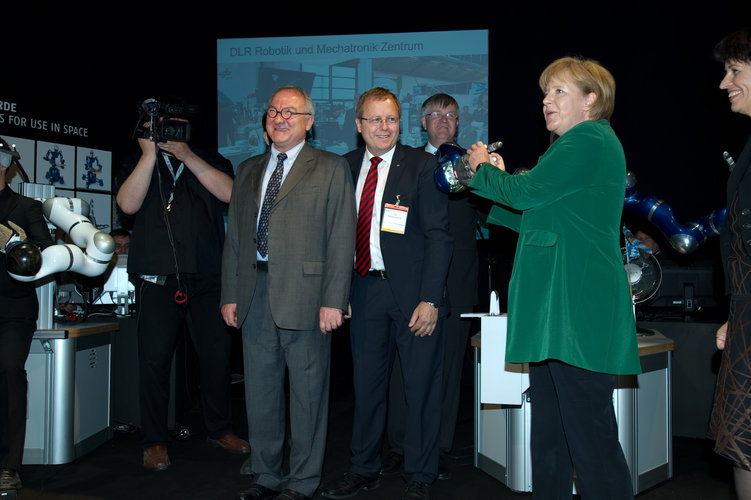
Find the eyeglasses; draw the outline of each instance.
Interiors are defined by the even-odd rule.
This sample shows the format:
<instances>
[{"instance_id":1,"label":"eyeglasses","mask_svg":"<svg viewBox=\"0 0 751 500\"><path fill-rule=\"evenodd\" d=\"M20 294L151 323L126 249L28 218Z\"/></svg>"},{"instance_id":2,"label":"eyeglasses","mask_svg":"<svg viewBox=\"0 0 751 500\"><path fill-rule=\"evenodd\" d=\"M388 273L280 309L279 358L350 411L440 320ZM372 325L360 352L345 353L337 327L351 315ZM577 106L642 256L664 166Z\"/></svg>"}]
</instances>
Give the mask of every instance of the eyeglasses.
<instances>
[{"instance_id":1,"label":"eyeglasses","mask_svg":"<svg viewBox=\"0 0 751 500\"><path fill-rule=\"evenodd\" d=\"M426 113L424 116L428 117L432 119L437 119L445 117L445 118L449 120L454 121L458 119L458 115L455 113L450 112L446 113L444 113L437 111L432 111L434 112Z\"/></svg>"},{"instance_id":2,"label":"eyeglasses","mask_svg":"<svg viewBox=\"0 0 751 500\"><path fill-rule=\"evenodd\" d=\"M393 126L399 122L399 118L391 116L385 118L379 117L373 117L367 118L363 117L359 117L359 119L367 122L372 126L380 126L384 121L388 126Z\"/></svg>"},{"instance_id":3,"label":"eyeglasses","mask_svg":"<svg viewBox=\"0 0 751 500\"><path fill-rule=\"evenodd\" d=\"M277 110L275 107L271 107L266 110L266 115L270 118L274 119L277 115L281 115L283 119L288 120L294 116L301 115L312 115L312 113L304 112L295 112L288 108L285 108L281 110Z\"/></svg>"}]
</instances>

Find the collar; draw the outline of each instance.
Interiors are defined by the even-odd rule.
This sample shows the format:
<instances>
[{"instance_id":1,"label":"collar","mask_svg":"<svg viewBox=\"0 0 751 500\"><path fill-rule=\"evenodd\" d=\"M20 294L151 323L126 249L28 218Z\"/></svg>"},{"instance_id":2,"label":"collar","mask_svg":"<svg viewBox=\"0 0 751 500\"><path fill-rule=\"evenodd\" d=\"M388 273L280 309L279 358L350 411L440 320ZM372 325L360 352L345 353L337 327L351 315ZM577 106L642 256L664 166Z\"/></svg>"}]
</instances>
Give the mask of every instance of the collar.
<instances>
[{"instance_id":1,"label":"collar","mask_svg":"<svg viewBox=\"0 0 751 500\"><path fill-rule=\"evenodd\" d=\"M428 141L426 144L425 148L424 148L427 153L434 154L438 149L438 147L434 146L433 145L433 144Z\"/></svg>"},{"instance_id":2,"label":"collar","mask_svg":"<svg viewBox=\"0 0 751 500\"><path fill-rule=\"evenodd\" d=\"M302 142L286 151L285 152L287 156L285 161L285 165L292 165L299 154L305 143L305 141ZM272 142L271 149L271 157L275 163L277 156L280 152L275 147Z\"/></svg>"},{"instance_id":3,"label":"collar","mask_svg":"<svg viewBox=\"0 0 751 500\"><path fill-rule=\"evenodd\" d=\"M396 148L396 144L391 149L382 155L378 155L382 160L386 162L390 165L392 163L392 159ZM366 146L366 152L365 159L369 162L372 157L376 156L371 153Z\"/></svg>"}]
</instances>

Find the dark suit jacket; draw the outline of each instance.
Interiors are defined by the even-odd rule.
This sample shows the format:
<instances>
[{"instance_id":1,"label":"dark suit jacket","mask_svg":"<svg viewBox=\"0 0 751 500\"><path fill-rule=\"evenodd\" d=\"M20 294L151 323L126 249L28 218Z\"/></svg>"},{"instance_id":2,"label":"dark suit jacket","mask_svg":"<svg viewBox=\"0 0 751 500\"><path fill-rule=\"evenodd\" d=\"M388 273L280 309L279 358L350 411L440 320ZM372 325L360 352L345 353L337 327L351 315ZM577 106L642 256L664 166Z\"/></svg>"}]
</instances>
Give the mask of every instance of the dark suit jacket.
<instances>
[{"instance_id":1,"label":"dark suit jacket","mask_svg":"<svg viewBox=\"0 0 751 500\"><path fill-rule=\"evenodd\" d=\"M346 163L341 156L314 148L305 143L283 183L271 210L268 239L269 256L268 284L269 302L275 323L280 328L296 330L310 330L319 328L319 308L323 306L347 310L354 255L356 213L351 175ZM251 303L255 289L257 249L256 224L262 201L260 197L264 170L269 160L270 152L243 161L238 167L229 208L227 233L222 260L222 305L236 303L238 326L242 325Z\"/></svg>"},{"instance_id":2,"label":"dark suit jacket","mask_svg":"<svg viewBox=\"0 0 751 500\"><path fill-rule=\"evenodd\" d=\"M450 308L461 313L472 312L474 307L478 302L478 285L479 259L476 235L477 226L487 216L481 213L481 205L487 202L467 189L461 192L445 194L448 199L449 229L453 239L453 254L447 278L447 291L450 301ZM426 143L421 149L428 148Z\"/></svg>"},{"instance_id":3,"label":"dark suit jacket","mask_svg":"<svg viewBox=\"0 0 751 500\"><path fill-rule=\"evenodd\" d=\"M738 208L740 219L741 235L747 255L751 258L751 138L749 138L728 180L727 187L727 207L730 208L736 195L738 199ZM729 215L727 212L720 231L721 250L723 266L725 266L725 278L726 289L729 293L728 285L730 281L727 275L727 262L730 252L730 247L732 243L729 227Z\"/></svg>"},{"instance_id":4,"label":"dark suit jacket","mask_svg":"<svg viewBox=\"0 0 751 500\"><path fill-rule=\"evenodd\" d=\"M12 190L8 185L0 191L0 223L7 225L10 220L25 230L28 239L36 244L42 249L54 244L43 214L42 205L39 201L20 195ZM37 283L23 283L15 280L9 276L6 270L4 258L0 258L0 316L4 318L31 319L36 320L38 315L38 305L35 287Z\"/></svg>"},{"instance_id":5,"label":"dark suit jacket","mask_svg":"<svg viewBox=\"0 0 751 500\"><path fill-rule=\"evenodd\" d=\"M447 272L452 253L453 243L449 230L447 197L437 187L434 180L434 171L437 165L436 157L422 150L397 144L393 157L383 195L383 204L396 202L398 195L401 206L409 208L405 235L380 231L380 244L389 284L403 314L409 318L420 301L432 302L444 309L444 300ZM347 153L345 157L350 165L355 184L366 152L364 147ZM385 209L381 206L381 215Z\"/></svg>"}]
</instances>

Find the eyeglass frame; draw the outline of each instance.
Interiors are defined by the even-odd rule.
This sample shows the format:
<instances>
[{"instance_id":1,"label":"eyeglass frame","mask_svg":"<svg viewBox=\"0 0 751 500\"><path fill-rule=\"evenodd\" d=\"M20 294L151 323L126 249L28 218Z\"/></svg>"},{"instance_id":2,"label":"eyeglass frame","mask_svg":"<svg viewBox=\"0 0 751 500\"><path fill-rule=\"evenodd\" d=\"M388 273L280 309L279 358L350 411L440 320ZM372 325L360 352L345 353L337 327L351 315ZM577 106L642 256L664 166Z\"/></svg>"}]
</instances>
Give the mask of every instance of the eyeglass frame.
<instances>
[{"instance_id":1,"label":"eyeglass frame","mask_svg":"<svg viewBox=\"0 0 751 500\"><path fill-rule=\"evenodd\" d=\"M309 112L299 112L293 111L288 108L284 108L280 110L272 106L265 110L265 115L269 118L274 119L277 115L281 115L282 119L289 120L295 116L302 115L307 115L309 116L313 114ZM289 115L290 116L285 116L285 113Z\"/></svg>"},{"instance_id":2,"label":"eyeglass frame","mask_svg":"<svg viewBox=\"0 0 751 500\"><path fill-rule=\"evenodd\" d=\"M443 113L439 111L431 111L433 112L426 113L422 116L429 118L436 119L445 118L448 120L453 120L458 121L459 116L458 113L454 113L450 112L446 113Z\"/></svg>"},{"instance_id":3,"label":"eyeglass frame","mask_svg":"<svg viewBox=\"0 0 751 500\"><path fill-rule=\"evenodd\" d=\"M390 116L388 117L371 117L367 118L362 116L357 118L360 120L366 121L369 125L374 126L381 126L381 124L385 122L387 125L392 126L397 124L401 120L397 117Z\"/></svg>"}]
</instances>

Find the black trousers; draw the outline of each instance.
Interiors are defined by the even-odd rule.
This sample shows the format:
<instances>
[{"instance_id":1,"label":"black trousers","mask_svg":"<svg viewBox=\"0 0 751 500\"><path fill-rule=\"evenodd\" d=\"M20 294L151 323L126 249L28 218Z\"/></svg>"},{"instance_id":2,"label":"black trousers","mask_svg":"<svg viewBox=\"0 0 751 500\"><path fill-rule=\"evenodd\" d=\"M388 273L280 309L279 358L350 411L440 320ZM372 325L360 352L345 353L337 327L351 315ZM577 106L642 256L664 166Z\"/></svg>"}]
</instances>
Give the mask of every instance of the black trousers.
<instances>
[{"instance_id":1,"label":"black trousers","mask_svg":"<svg viewBox=\"0 0 751 500\"><path fill-rule=\"evenodd\" d=\"M188 274L179 276L181 283L188 296L187 304L177 304L174 297L178 287L175 276L168 277L164 286L137 279L137 324L139 363L141 420L144 437L143 443L145 447L169 443L168 415L170 384L170 368L177 340L183 326L187 326L198 357L200 398L204 422L208 436L216 439L222 437L232 430L230 386L230 366L231 334L220 316L220 277L207 274Z\"/></svg>"},{"instance_id":2,"label":"black trousers","mask_svg":"<svg viewBox=\"0 0 751 500\"><path fill-rule=\"evenodd\" d=\"M472 325L469 320L461 318L461 313L472 312L472 306L459 309L453 309L446 319L444 364L443 375L443 392L440 433L440 453L448 453L452 450L461 396L461 380L464 360L467 349L470 330ZM404 424L406 412L401 366L401 362L398 355L394 361L389 390L389 401L387 435L390 450L403 455Z\"/></svg>"},{"instance_id":3,"label":"black trousers","mask_svg":"<svg viewBox=\"0 0 751 500\"><path fill-rule=\"evenodd\" d=\"M25 365L30 349L32 338L36 329L36 320L22 320L0 319L0 468L8 468L16 470L20 470L23 454L26 428L27 394L28 385L26 376Z\"/></svg>"},{"instance_id":4,"label":"black trousers","mask_svg":"<svg viewBox=\"0 0 751 500\"><path fill-rule=\"evenodd\" d=\"M433 335L418 338L408 329L409 317L405 317L397 305L387 280L372 276L358 277L354 279L351 299L352 315L350 331L354 373L353 378L355 401L350 467L351 471L367 477L375 477L379 474L382 442L387 418L388 392L394 358L397 352L400 358L405 399L404 474L406 480L431 483L437 475L439 448L444 350L444 318L440 318Z\"/></svg>"},{"instance_id":5,"label":"black trousers","mask_svg":"<svg viewBox=\"0 0 751 500\"><path fill-rule=\"evenodd\" d=\"M533 493L534 499L572 499L573 474L576 470L578 490L583 500L594 499L633 499L633 485L630 472L618 439L618 431L613 406L612 396L615 384L615 376L582 369L554 360L549 360L539 363L531 363L529 368L532 409L531 424L531 446Z\"/></svg>"}]
</instances>

